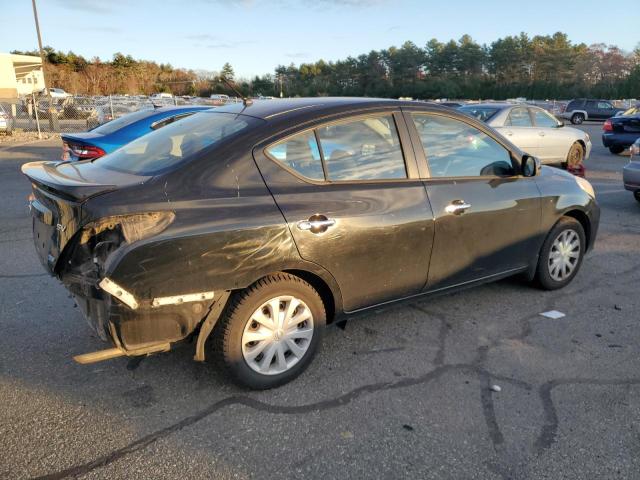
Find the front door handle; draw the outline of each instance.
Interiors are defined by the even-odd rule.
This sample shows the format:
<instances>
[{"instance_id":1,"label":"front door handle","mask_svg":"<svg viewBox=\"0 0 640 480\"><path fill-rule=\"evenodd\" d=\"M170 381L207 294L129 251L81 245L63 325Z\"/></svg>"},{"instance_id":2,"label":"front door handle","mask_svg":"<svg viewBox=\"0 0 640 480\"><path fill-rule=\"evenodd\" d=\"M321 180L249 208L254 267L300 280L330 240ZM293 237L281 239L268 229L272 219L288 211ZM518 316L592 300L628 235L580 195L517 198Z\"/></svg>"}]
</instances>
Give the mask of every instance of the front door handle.
<instances>
[{"instance_id":1,"label":"front door handle","mask_svg":"<svg viewBox=\"0 0 640 480\"><path fill-rule=\"evenodd\" d=\"M468 203L463 200L454 200L453 202L445 207L445 211L450 214L458 215L463 213L472 206Z\"/></svg>"},{"instance_id":2,"label":"front door handle","mask_svg":"<svg viewBox=\"0 0 640 480\"><path fill-rule=\"evenodd\" d=\"M298 229L305 231L309 231L314 234L325 232L329 228L335 225L336 223L335 219L330 219L323 215L316 214L316 215L311 216L308 220L304 220L297 223Z\"/></svg>"},{"instance_id":3,"label":"front door handle","mask_svg":"<svg viewBox=\"0 0 640 480\"><path fill-rule=\"evenodd\" d=\"M538 132L539 136L543 136L543 137L545 136L545 132L541 131Z\"/></svg>"}]
</instances>

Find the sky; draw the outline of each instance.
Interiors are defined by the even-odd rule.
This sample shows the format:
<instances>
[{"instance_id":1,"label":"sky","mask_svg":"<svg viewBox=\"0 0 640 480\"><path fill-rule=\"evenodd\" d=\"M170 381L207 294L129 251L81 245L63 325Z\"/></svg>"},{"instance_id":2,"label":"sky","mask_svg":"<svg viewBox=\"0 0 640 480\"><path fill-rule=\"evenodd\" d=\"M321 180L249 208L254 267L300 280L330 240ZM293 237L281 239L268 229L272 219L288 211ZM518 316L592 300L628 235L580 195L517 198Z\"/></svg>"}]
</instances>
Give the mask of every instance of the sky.
<instances>
[{"instance_id":1,"label":"sky","mask_svg":"<svg viewBox=\"0 0 640 480\"><path fill-rule=\"evenodd\" d=\"M71 50L88 58L96 56L108 61L117 52L182 68L219 71L225 62L231 63L238 78L271 73L277 65L341 59L401 44L409 40L422 47L432 38L445 42L469 33L477 42L489 44L498 38L525 32L531 36L551 34L562 30L574 42L614 44L629 52L640 44L637 23L640 0L617 0L613 3L596 0L341 0L37 0L43 44L65 52ZM1 0L3 25L0 31L0 52L34 49L38 46L30 0Z\"/></svg>"}]
</instances>

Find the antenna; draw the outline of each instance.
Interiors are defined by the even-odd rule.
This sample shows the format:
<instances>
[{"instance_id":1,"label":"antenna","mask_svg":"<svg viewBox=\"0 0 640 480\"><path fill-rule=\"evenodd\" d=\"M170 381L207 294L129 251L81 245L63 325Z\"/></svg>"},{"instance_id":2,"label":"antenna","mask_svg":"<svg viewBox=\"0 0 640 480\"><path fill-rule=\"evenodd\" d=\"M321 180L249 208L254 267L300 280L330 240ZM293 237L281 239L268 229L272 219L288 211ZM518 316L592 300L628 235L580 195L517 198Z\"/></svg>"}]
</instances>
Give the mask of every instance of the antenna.
<instances>
[{"instance_id":1,"label":"antenna","mask_svg":"<svg viewBox=\"0 0 640 480\"><path fill-rule=\"evenodd\" d=\"M243 103L245 107L250 105L253 103L252 100L244 96L225 76L221 75L219 78L227 85L227 87L231 89L237 96L243 100Z\"/></svg>"}]
</instances>

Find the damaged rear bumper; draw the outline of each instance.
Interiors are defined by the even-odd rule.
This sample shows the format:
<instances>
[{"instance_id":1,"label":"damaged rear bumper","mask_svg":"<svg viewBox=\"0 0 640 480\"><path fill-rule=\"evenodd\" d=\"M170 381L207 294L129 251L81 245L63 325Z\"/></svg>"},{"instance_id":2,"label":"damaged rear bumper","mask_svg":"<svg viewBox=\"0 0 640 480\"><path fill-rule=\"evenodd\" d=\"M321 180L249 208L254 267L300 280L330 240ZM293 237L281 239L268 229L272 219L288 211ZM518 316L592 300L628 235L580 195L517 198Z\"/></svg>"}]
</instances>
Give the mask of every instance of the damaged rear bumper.
<instances>
[{"instance_id":1,"label":"damaged rear bumper","mask_svg":"<svg viewBox=\"0 0 640 480\"><path fill-rule=\"evenodd\" d=\"M125 355L131 356L148 354L168 350L171 343L183 340L198 330L203 321L215 324L221 312L221 308L211 309L216 302L226 303L228 292L222 292L216 296L213 291L195 292L179 295L146 299L137 298L123 287L105 277L99 283L97 287L86 289L80 294L74 291L74 298L91 326L103 340L110 342L121 354L116 351L108 352L95 352L94 357L85 356L86 361L80 363L90 363L104 359ZM217 312L216 318L209 318L213 311Z\"/></svg>"}]
</instances>

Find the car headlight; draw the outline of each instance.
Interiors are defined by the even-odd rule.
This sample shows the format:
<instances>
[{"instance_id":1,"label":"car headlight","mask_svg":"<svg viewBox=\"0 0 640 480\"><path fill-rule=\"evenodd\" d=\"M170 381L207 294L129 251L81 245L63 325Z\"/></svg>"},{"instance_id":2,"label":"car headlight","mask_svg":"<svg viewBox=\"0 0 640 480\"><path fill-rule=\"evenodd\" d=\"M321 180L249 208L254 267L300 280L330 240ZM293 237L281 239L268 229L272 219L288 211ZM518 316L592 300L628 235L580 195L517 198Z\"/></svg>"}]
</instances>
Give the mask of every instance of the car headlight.
<instances>
[{"instance_id":1,"label":"car headlight","mask_svg":"<svg viewBox=\"0 0 640 480\"><path fill-rule=\"evenodd\" d=\"M577 183L583 191L584 191L590 196L594 199L595 199L595 192L593 187L590 182L585 179L581 177L574 177Z\"/></svg>"}]
</instances>

